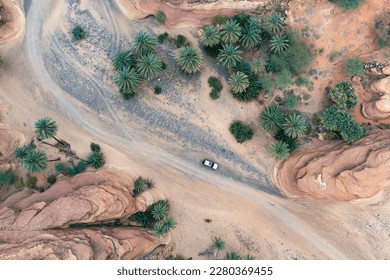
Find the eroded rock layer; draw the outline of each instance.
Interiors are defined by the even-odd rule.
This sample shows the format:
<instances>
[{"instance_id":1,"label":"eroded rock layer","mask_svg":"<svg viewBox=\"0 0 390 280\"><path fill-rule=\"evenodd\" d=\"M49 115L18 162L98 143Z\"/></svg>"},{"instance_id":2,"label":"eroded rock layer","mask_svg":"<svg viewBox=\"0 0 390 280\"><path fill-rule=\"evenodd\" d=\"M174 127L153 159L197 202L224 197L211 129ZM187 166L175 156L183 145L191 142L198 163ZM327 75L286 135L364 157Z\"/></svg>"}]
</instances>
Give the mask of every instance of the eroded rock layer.
<instances>
[{"instance_id":1,"label":"eroded rock layer","mask_svg":"<svg viewBox=\"0 0 390 280\"><path fill-rule=\"evenodd\" d=\"M338 141L326 143L322 142L313 143L312 145L306 145L295 152L275 170L274 177L274 181L282 193L288 197L308 198L318 200L342 200L347 201L356 199L372 197L382 189L390 186L390 130L374 130L365 137L357 141L352 146L342 141Z\"/></svg>"},{"instance_id":2,"label":"eroded rock layer","mask_svg":"<svg viewBox=\"0 0 390 280\"><path fill-rule=\"evenodd\" d=\"M248 0L244 1L240 0L206 0L202 1L182 0L116 0L118 6L129 12L134 17L139 19L144 18L150 15L154 15L158 11L164 12L166 19L166 24L171 26L181 24L192 25L203 25L212 20L217 15L232 15L243 10L254 11L259 8L266 7L270 1L266 0L261 1L255 0Z\"/></svg>"},{"instance_id":3,"label":"eroded rock layer","mask_svg":"<svg viewBox=\"0 0 390 280\"><path fill-rule=\"evenodd\" d=\"M381 121L381 120L390 119L390 76L387 76L373 83L371 87L372 90L378 94L369 102L365 104L362 109L364 116L370 119ZM389 72L384 72L387 73Z\"/></svg>"},{"instance_id":4,"label":"eroded rock layer","mask_svg":"<svg viewBox=\"0 0 390 280\"><path fill-rule=\"evenodd\" d=\"M104 170L93 172L87 172L71 177L60 177L50 189L42 193L37 193L23 197L20 192L10 197L0 205L0 259L133 259L149 252L161 244L166 244L168 239L159 239L149 232L143 229L128 227L105 228L91 227L96 224L126 218L139 211L144 211L151 204L163 198L156 188L146 191L136 198L132 197L132 179L127 175L114 170ZM77 224L78 229L68 227L73 224Z\"/></svg>"}]
</instances>

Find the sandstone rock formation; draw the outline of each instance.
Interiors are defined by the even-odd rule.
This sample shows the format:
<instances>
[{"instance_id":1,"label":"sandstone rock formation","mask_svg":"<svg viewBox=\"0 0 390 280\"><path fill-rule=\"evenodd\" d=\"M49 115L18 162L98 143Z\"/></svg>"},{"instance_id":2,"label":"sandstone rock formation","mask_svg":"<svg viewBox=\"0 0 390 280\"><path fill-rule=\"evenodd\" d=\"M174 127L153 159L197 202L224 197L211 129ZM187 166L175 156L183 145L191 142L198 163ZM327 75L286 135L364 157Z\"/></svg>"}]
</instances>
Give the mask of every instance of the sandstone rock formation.
<instances>
[{"instance_id":1,"label":"sandstone rock formation","mask_svg":"<svg viewBox=\"0 0 390 280\"><path fill-rule=\"evenodd\" d=\"M374 92L378 93L372 100L362 106L362 112L365 117L369 119L381 121L381 120L390 119L390 76L387 76L373 83L371 87ZM388 68L383 72L387 73Z\"/></svg>"},{"instance_id":2,"label":"sandstone rock formation","mask_svg":"<svg viewBox=\"0 0 390 280\"><path fill-rule=\"evenodd\" d=\"M48 190L42 193L37 193L23 197L18 193L10 197L0 205L0 259L29 259L33 258L44 259L133 259L149 252L161 244L166 244L169 239L159 239L146 230L124 226L113 228L101 228L92 226L101 222L125 219L136 212L145 210L151 204L163 198L156 188L146 191L136 198L132 197L132 180L128 175L112 170L105 169L95 172L87 172L71 177L60 177L56 183ZM78 228L68 228L72 224L77 224Z\"/></svg>"},{"instance_id":3,"label":"sandstone rock formation","mask_svg":"<svg viewBox=\"0 0 390 280\"><path fill-rule=\"evenodd\" d=\"M158 11L162 11L166 15L166 19L165 23L170 26L177 25L203 25L212 20L215 15L231 15L244 10L253 11L260 7L267 6L265 5L271 1L267 0L260 1L256 0L238 0L186 0L143 0L141 1L137 0L133 1L127 0L116 0L119 7L126 11L129 11L132 16L139 19L144 18L150 15L154 15Z\"/></svg>"},{"instance_id":4,"label":"sandstone rock formation","mask_svg":"<svg viewBox=\"0 0 390 280\"><path fill-rule=\"evenodd\" d=\"M350 145L342 141L338 141L326 143L322 142L313 143L312 145L306 145L295 152L275 170L273 178L276 185L285 196L293 198L305 198L317 200L342 200L346 201L363 198L368 198L376 194L382 189L386 187L390 187L390 130L380 130L378 129L371 132L365 137Z\"/></svg>"}]
</instances>

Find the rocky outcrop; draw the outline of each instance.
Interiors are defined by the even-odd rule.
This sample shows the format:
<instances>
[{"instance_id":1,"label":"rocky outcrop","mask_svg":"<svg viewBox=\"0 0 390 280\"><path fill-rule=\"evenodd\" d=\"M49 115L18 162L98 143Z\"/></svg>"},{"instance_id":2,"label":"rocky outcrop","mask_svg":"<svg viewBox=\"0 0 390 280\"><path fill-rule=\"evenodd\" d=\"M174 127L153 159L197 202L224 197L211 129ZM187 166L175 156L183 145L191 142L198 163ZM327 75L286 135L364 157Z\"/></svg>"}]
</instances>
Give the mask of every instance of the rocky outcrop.
<instances>
[{"instance_id":1,"label":"rocky outcrop","mask_svg":"<svg viewBox=\"0 0 390 280\"><path fill-rule=\"evenodd\" d=\"M146 230L128 226L101 228L92 226L102 223L119 219L126 220L126 218L139 211L144 211L151 204L164 198L155 188L146 191L136 198L132 197L132 179L127 175L114 170L105 169L95 172L88 172L71 177L60 177L52 187L43 193L37 193L24 197L10 197L0 205L0 258L9 259L29 259L33 258L44 259L133 259L149 252L161 244L166 244L169 239L159 239ZM68 227L77 223L77 229Z\"/></svg>"},{"instance_id":2,"label":"rocky outcrop","mask_svg":"<svg viewBox=\"0 0 390 280\"><path fill-rule=\"evenodd\" d=\"M238 1L236 0L186 0L141 0L116 0L117 4L125 13L129 12L133 18L141 19L154 14L158 11L164 12L166 19L165 23L170 26L179 25L189 25L193 26L198 25L203 25L210 21L217 15L232 15L240 11L253 11L268 5L272 1L266 0L261 1L255 0Z\"/></svg>"},{"instance_id":3,"label":"rocky outcrop","mask_svg":"<svg viewBox=\"0 0 390 280\"><path fill-rule=\"evenodd\" d=\"M21 8L17 2L18 1L6 0L0 0L0 44L11 42L21 38L24 32L25 28L25 18Z\"/></svg>"},{"instance_id":4,"label":"rocky outcrop","mask_svg":"<svg viewBox=\"0 0 390 280\"><path fill-rule=\"evenodd\" d=\"M336 141L327 143L319 142L304 146L296 151L277 168L275 168L273 176L274 183L285 196L292 198L306 198L316 200L342 200L346 201L363 198L369 198L376 194L382 189L390 186L390 130L380 130L378 129L371 132L365 137L357 141L352 146L342 141Z\"/></svg>"},{"instance_id":5,"label":"rocky outcrop","mask_svg":"<svg viewBox=\"0 0 390 280\"><path fill-rule=\"evenodd\" d=\"M371 85L371 89L376 93L377 93L372 100L362 106L362 111L363 114L366 118L379 121L383 120L390 119L390 76L387 76L375 82ZM388 73L388 67L384 69L384 73Z\"/></svg>"}]
</instances>

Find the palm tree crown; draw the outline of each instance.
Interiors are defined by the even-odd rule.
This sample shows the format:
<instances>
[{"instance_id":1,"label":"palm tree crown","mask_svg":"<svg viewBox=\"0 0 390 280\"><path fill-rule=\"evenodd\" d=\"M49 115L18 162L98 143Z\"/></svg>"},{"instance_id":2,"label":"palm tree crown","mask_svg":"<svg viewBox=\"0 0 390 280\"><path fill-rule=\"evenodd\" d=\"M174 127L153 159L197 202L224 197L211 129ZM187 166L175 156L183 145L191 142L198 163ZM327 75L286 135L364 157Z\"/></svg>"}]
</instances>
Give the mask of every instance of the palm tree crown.
<instances>
[{"instance_id":1,"label":"palm tree crown","mask_svg":"<svg viewBox=\"0 0 390 280\"><path fill-rule=\"evenodd\" d=\"M283 160L287 158L290 152L288 145L288 144L280 140L278 140L272 144L269 148L269 152L272 157L277 160Z\"/></svg>"},{"instance_id":2,"label":"palm tree crown","mask_svg":"<svg viewBox=\"0 0 390 280\"><path fill-rule=\"evenodd\" d=\"M249 85L249 81L248 76L243 73L244 72L237 71L236 73L235 71L229 79L228 82L230 86L233 93L241 93L245 91L248 87Z\"/></svg>"},{"instance_id":3,"label":"palm tree crown","mask_svg":"<svg viewBox=\"0 0 390 280\"><path fill-rule=\"evenodd\" d=\"M190 46L185 46L180 50L178 60L178 64L181 69L188 74L191 74L197 72L201 69L202 63L202 57L199 52L192 47Z\"/></svg>"},{"instance_id":4,"label":"palm tree crown","mask_svg":"<svg viewBox=\"0 0 390 280\"><path fill-rule=\"evenodd\" d=\"M163 200L162 201L158 201L158 202L154 204L151 210L151 214L154 219L158 221L161 220L162 220L167 216L169 209L169 205L167 201Z\"/></svg>"},{"instance_id":5,"label":"palm tree crown","mask_svg":"<svg viewBox=\"0 0 390 280\"><path fill-rule=\"evenodd\" d=\"M27 156L34 148L34 146L30 144L31 145L25 145L17 148L14 153L14 157L21 162L23 162Z\"/></svg>"},{"instance_id":6,"label":"palm tree crown","mask_svg":"<svg viewBox=\"0 0 390 280\"><path fill-rule=\"evenodd\" d=\"M292 138L296 138L300 136L304 133L306 129L308 124L307 123L299 114L295 113L294 113L287 116L283 124L283 128L286 135Z\"/></svg>"},{"instance_id":7,"label":"palm tree crown","mask_svg":"<svg viewBox=\"0 0 390 280\"><path fill-rule=\"evenodd\" d=\"M260 58L255 58L250 64L250 68L252 72L256 75L258 75L264 72L265 72L266 63L265 60L264 60Z\"/></svg>"},{"instance_id":8,"label":"palm tree crown","mask_svg":"<svg viewBox=\"0 0 390 280\"><path fill-rule=\"evenodd\" d=\"M134 47L137 53L141 55L142 55L155 52L157 47L157 41L156 37L151 34L150 32L146 31L142 31L138 33L137 33L134 40Z\"/></svg>"},{"instance_id":9,"label":"palm tree crown","mask_svg":"<svg viewBox=\"0 0 390 280\"><path fill-rule=\"evenodd\" d=\"M144 78L148 79L148 80L152 79L158 75L162 70L163 66L163 62L159 56L153 53L147 53L149 54L145 54L141 55L137 61L136 69L137 69L139 74Z\"/></svg>"},{"instance_id":10,"label":"palm tree crown","mask_svg":"<svg viewBox=\"0 0 390 280\"><path fill-rule=\"evenodd\" d=\"M284 51L288 48L289 44L289 40L288 40L286 35L279 35L277 34L272 37L270 41L270 48L273 52L278 53L280 53Z\"/></svg>"},{"instance_id":11,"label":"palm tree crown","mask_svg":"<svg viewBox=\"0 0 390 280\"><path fill-rule=\"evenodd\" d=\"M262 112L260 116L260 123L265 130L269 132L275 133L281 129L285 118L285 114L283 112L279 107L274 104L272 104Z\"/></svg>"},{"instance_id":12,"label":"palm tree crown","mask_svg":"<svg viewBox=\"0 0 390 280\"><path fill-rule=\"evenodd\" d=\"M23 164L28 171L32 173L37 172L39 172L45 169L47 165L47 158L45 154L44 153L37 150L33 150L28 153L23 161Z\"/></svg>"},{"instance_id":13,"label":"palm tree crown","mask_svg":"<svg viewBox=\"0 0 390 280\"><path fill-rule=\"evenodd\" d=\"M265 27L271 32L276 33L282 30L283 26L283 19L281 15L276 13L275 13L271 15L265 20Z\"/></svg>"},{"instance_id":14,"label":"palm tree crown","mask_svg":"<svg viewBox=\"0 0 390 280\"><path fill-rule=\"evenodd\" d=\"M118 75L116 79L116 83L121 93L131 93L135 91L139 84L141 80L141 78L137 71L133 68L125 67L120 70Z\"/></svg>"},{"instance_id":15,"label":"palm tree crown","mask_svg":"<svg viewBox=\"0 0 390 280\"><path fill-rule=\"evenodd\" d=\"M248 48L252 48L261 43L260 29L257 24L249 24L243 28L242 33L240 38L240 42L242 43L244 47Z\"/></svg>"},{"instance_id":16,"label":"palm tree crown","mask_svg":"<svg viewBox=\"0 0 390 280\"><path fill-rule=\"evenodd\" d=\"M46 117L46 118L39 119L35 124L35 133L38 139L39 138L41 140L50 138L55 136L57 132L58 128L58 127L55 121L50 118Z\"/></svg>"},{"instance_id":17,"label":"palm tree crown","mask_svg":"<svg viewBox=\"0 0 390 280\"><path fill-rule=\"evenodd\" d=\"M119 51L114 57L112 61L114 66L115 71L116 70L120 70L126 68L131 68L135 66L135 57L128 51Z\"/></svg>"},{"instance_id":18,"label":"palm tree crown","mask_svg":"<svg viewBox=\"0 0 390 280\"><path fill-rule=\"evenodd\" d=\"M242 30L240 26L235 20L230 19L225 22L220 31L220 35L223 42L230 44L236 43L239 39L241 35L241 32Z\"/></svg>"},{"instance_id":19,"label":"palm tree crown","mask_svg":"<svg viewBox=\"0 0 390 280\"><path fill-rule=\"evenodd\" d=\"M164 227L165 232L168 232L174 229L174 227L175 229L177 224L176 221L173 217L167 217L165 220L163 225Z\"/></svg>"},{"instance_id":20,"label":"palm tree crown","mask_svg":"<svg viewBox=\"0 0 390 280\"><path fill-rule=\"evenodd\" d=\"M216 251L216 255L221 251L225 249L225 242L221 239L223 238L218 237L214 237L213 240L212 248Z\"/></svg>"},{"instance_id":21,"label":"palm tree crown","mask_svg":"<svg viewBox=\"0 0 390 280\"><path fill-rule=\"evenodd\" d=\"M200 37L200 40L203 46L211 47L217 45L220 41L220 35L218 31L215 26L211 25L210 25L203 27L203 32Z\"/></svg>"},{"instance_id":22,"label":"palm tree crown","mask_svg":"<svg viewBox=\"0 0 390 280\"><path fill-rule=\"evenodd\" d=\"M226 67L230 68L236 66L237 64L241 59L242 51L240 51L238 46L233 46L235 45L227 44L229 45L224 45L220 51L217 58L220 63Z\"/></svg>"},{"instance_id":23,"label":"palm tree crown","mask_svg":"<svg viewBox=\"0 0 390 280\"><path fill-rule=\"evenodd\" d=\"M104 156L103 153L99 152L93 152L88 156L87 161L88 164L96 169L100 168L101 167L105 164Z\"/></svg>"},{"instance_id":24,"label":"palm tree crown","mask_svg":"<svg viewBox=\"0 0 390 280\"><path fill-rule=\"evenodd\" d=\"M227 253L225 257L225 260L240 260L241 258L241 256L235 252L229 252L231 253Z\"/></svg>"}]
</instances>

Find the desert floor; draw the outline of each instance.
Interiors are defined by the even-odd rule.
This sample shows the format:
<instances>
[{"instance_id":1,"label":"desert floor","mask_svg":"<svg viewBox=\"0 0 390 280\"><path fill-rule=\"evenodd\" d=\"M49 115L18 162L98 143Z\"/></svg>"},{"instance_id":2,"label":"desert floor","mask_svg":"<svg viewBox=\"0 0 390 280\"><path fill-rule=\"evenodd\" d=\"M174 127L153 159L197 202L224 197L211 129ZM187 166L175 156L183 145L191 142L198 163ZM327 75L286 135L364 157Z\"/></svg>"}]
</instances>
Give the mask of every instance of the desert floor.
<instances>
[{"instance_id":1,"label":"desert floor","mask_svg":"<svg viewBox=\"0 0 390 280\"><path fill-rule=\"evenodd\" d=\"M115 1L69 0L15 0L15 5L26 14L24 32L15 33L14 39L0 41L0 52L6 63L0 73L2 121L25 134L27 140L31 138L34 122L41 117L52 117L59 125L59 137L71 142L80 155L86 155L90 141L101 143L109 166L124 170L135 177L142 176L151 178L171 202L173 215L179 224L172 234L177 253L187 258L206 259L213 257L208 248L214 235L222 237L227 243L226 251L236 251L242 254L251 254L259 259L390 259L390 193L386 190L372 199L352 202L321 202L284 199L270 182L269 176L275 163L267 154L266 148L272 141L271 136L263 131L258 124L258 116L264 107L256 102L245 104L234 101L225 82L221 98L215 101L210 100L207 79L210 75L225 76L225 70L209 58L201 73L190 77L185 76L178 70L174 58L178 50L170 44L159 45L159 52L167 63L167 68L158 79L148 82L134 99L127 101L117 92L111 59L118 50L129 48L132 36L140 30L152 30L157 34L166 31L172 35L183 34L197 45L195 35L196 27L183 26L169 29L156 23L152 17L141 20L132 19L131 11L123 12ZM363 30L355 41L339 40L344 16L336 15L338 21L321 27L313 15L312 32L323 36L313 44L316 49L324 48L323 57L318 56L313 66L322 73L314 87L311 100L306 108L311 112L320 112L323 89L329 84L334 85L340 78L341 61L330 67L327 55L333 51L353 45L345 51L345 55L359 54L376 56L370 48L373 41L369 31L376 13L390 8L388 0L367 0L356 16L362 18L361 25L350 27ZM237 144L227 128L235 118L252 124L256 132L252 140L244 144ZM301 23L293 18L304 18L308 11L314 12L314 5L307 5L308 0L293 3L290 13L294 14L288 21L299 28ZM79 43L72 42L69 32L74 24L82 24L87 29L87 38ZM334 6L324 0L316 1L320 8L315 12L325 15L333 13ZM201 162L206 157L218 162L222 167L215 172L202 166ZM162 85L163 95L153 95L153 85ZM338 45L326 44L332 40Z\"/></svg>"}]
</instances>

